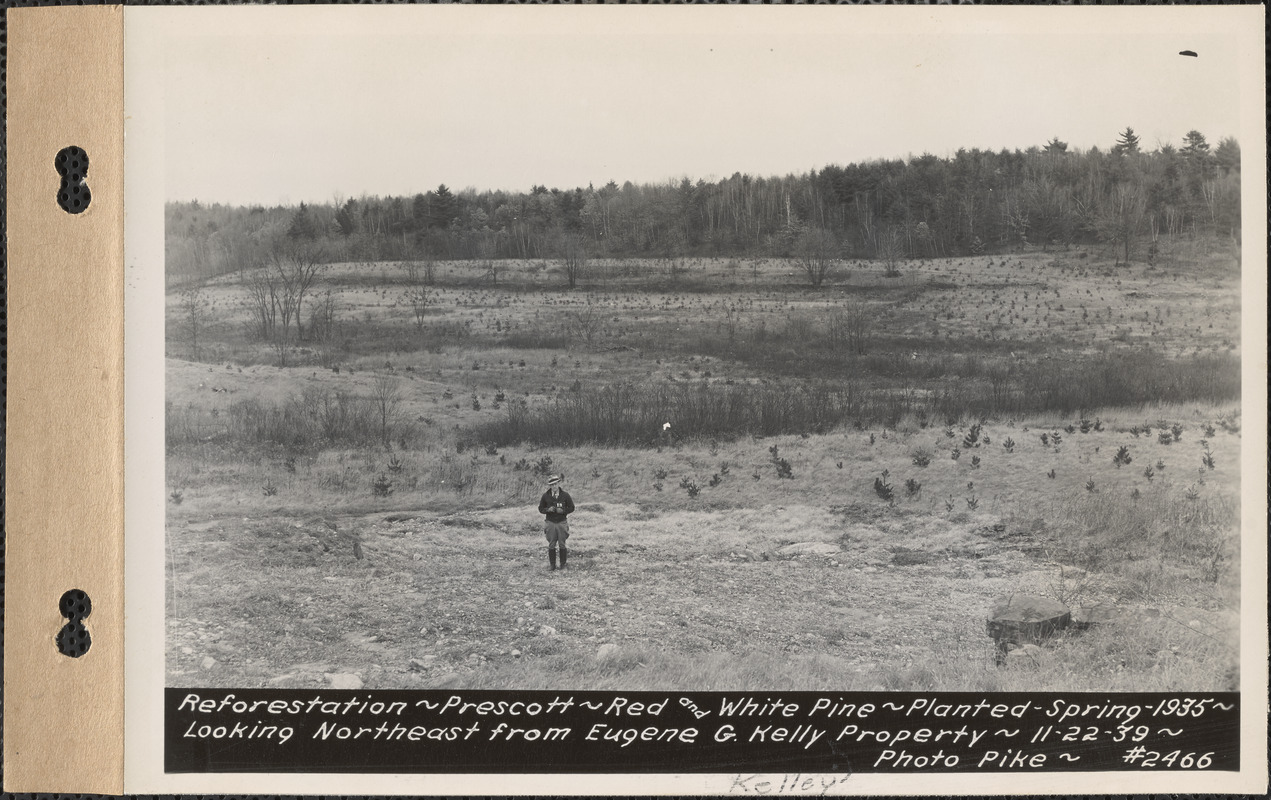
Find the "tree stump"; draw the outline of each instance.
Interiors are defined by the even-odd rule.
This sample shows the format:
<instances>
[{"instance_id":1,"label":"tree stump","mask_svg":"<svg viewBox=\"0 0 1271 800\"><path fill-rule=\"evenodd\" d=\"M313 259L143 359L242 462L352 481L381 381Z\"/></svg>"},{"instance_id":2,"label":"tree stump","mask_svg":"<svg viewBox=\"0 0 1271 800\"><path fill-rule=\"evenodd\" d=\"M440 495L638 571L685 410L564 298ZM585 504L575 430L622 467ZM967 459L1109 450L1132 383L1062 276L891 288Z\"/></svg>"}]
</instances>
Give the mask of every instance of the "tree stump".
<instances>
[{"instance_id":1,"label":"tree stump","mask_svg":"<svg viewBox=\"0 0 1271 800\"><path fill-rule=\"evenodd\" d=\"M1025 594L1012 594L996 599L989 612L986 625L988 635L995 640L996 648L995 662L1000 666L1006 663L1006 656L1010 645L1037 644L1071 624L1071 611L1067 606L1050 598Z\"/></svg>"}]
</instances>

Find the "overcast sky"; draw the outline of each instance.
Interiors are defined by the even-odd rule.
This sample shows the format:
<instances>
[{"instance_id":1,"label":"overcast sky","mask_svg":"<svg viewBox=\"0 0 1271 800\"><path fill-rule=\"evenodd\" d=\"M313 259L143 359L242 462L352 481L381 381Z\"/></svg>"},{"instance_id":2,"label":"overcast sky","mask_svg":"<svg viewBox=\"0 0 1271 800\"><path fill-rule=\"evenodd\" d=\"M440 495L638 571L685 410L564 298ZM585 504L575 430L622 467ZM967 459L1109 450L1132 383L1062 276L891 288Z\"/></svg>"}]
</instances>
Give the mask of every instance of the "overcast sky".
<instances>
[{"instance_id":1,"label":"overcast sky","mask_svg":"<svg viewBox=\"0 0 1271 800\"><path fill-rule=\"evenodd\" d=\"M1134 128L1148 149L1199 128L1213 144L1241 127L1237 42L1230 20L1205 8L1099 8L929 9L826 7L789 8L453 7L395 7L128 9L129 45L144 36L162 53L165 102L162 110L129 108L129 115L162 114L166 199L245 204L330 200L334 196L412 194L436 187L527 190L534 184L560 187L724 177L738 171L766 177L881 157L952 153L959 148L1028 148L1056 136L1076 147L1110 147L1126 125Z\"/></svg>"}]
</instances>

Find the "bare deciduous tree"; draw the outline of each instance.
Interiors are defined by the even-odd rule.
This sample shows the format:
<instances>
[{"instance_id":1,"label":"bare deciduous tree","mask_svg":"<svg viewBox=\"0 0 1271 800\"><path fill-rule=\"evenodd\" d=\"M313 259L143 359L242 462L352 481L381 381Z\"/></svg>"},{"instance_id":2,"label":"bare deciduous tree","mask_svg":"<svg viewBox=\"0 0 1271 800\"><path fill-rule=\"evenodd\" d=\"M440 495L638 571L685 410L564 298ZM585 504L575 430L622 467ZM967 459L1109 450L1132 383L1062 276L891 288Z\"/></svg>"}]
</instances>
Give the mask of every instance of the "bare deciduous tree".
<instances>
[{"instance_id":1,"label":"bare deciduous tree","mask_svg":"<svg viewBox=\"0 0 1271 800\"><path fill-rule=\"evenodd\" d=\"M308 329L310 340L318 344L319 363L325 367L332 367L336 360L336 349L335 343L337 336L339 304L336 296L329 288L316 296L311 306L310 320Z\"/></svg>"},{"instance_id":2,"label":"bare deciduous tree","mask_svg":"<svg viewBox=\"0 0 1271 800\"><path fill-rule=\"evenodd\" d=\"M583 238L578 234L570 232L563 232L558 235L556 246L569 289L576 288L579 281L584 278L588 263L588 258L585 244Z\"/></svg>"},{"instance_id":3,"label":"bare deciduous tree","mask_svg":"<svg viewBox=\"0 0 1271 800\"><path fill-rule=\"evenodd\" d=\"M339 306L338 298L328 289L316 296L310 311L309 335L312 340L319 342L329 342L334 338Z\"/></svg>"},{"instance_id":4,"label":"bare deciduous tree","mask_svg":"<svg viewBox=\"0 0 1271 800\"><path fill-rule=\"evenodd\" d=\"M1096 212L1095 225L1096 231L1100 239L1113 245L1118 251L1118 263L1130 264L1134 241L1142 228L1146 210L1146 198L1141 186L1134 184L1117 184L1101 202Z\"/></svg>"},{"instance_id":5,"label":"bare deciduous tree","mask_svg":"<svg viewBox=\"0 0 1271 800\"><path fill-rule=\"evenodd\" d=\"M827 312L827 334L829 342L834 348L843 348L854 354L865 354L868 339L869 321L865 305L859 301L852 301L842 306L830 308Z\"/></svg>"},{"instance_id":6,"label":"bare deciduous tree","mask_svg":"<svg viewBox=\"0 0 1271 800\"><path fill-rule=\"evenodd\" d=\"M277 320L282 326L274 326L273 344L279 355L280 366L287 366L287 355L290 345L290 322L295 319L298 339L304 339L304 329L302 319L304 297L314 285L324 266L317 251L304 246L283 247L279 246L271 254L269 269L276 277L276 283L280 290L276 295L277 303Z\"/></svg>"},{"instance_id":7,"label":"bare deciduous tree","mask_svg":"<svg viewBox=\"0 0 1271 800\"><path fill-rule=\"evenodd\" d=\"M430 296L426 286L419 284L408 289L403 298L407 305L411 308L417 332L423 334L425 317Z\"/></svg>"},{"instance_id":8,"label":"bare deciduous tree","mask_svg":"<svg viewBox=\"0 0 1271 800\"><path fill-rule=\"evenodd\" d=\"M821 287L828 276L839 256L839 244L832 233L822 228L812 227L799 233L794 244L795 259L815 289Z\"/></svg>"},{"instance_id":9,"label":"bare deciduous tree","mask_svg":"<svg viewBox=\"0 0 1271 800\"><path fill-rule=\"evenodd\" d=\"M372 400L380 427L380 440L386 448L390 445L390 436L392 424L395 420L398 406L401 400L398 379L390 375L378 375L372 386Z\"/></svg>"},{"instance_id":10,"label":"bare deciduous tree","mask_svg":"<svg viewBox=\"0 0 1271 800\"><path fill-rule=\"evenodd\" d=\"M252 312L253 326L258 337L265 340L272 340L277 319L279 304L279 281L277 275L267 267L261 267L252 271L247 277L244 283L248 293L247 303Z\"/></svg>"},{"instance_id":11,"label":"bare deciduous tree","mask_svg":"<svg viewBox=\"0 0 1271 800\"><path fill-rule=\"evenodd\" d=\"M902 237L899 231L892 226L879 232L877 247L878 258L884 262L886 268L885 275L890 278L899 277L900 273L898 265L900 260L904 257L904 245Z\"/></svg>"},{"instance_id":12,"label":"bare deciduous tree","mask_svg":"<svg viewBox=\"0 0 1271 800\"><path fill-rule=\"evenodd\" d=\"M209 307L207 299L202 289L197 287L184 289L180 293L178 302L182 329L186 339L190 346L192 360L199 360L201 355L200 342L200 336L206 326L209 313Z\"/></svg>"},{"instance_id":13,"label":"bare deciduous tree","mask_svg":"<svg viewBox=\"0 0 1271 800\"><path fill-rule=\"evenodd\" d=\"M305 297L312 289L324 266L315 250L301 246L279 246L273 251L267 264L251 272L244 282L248 295L247 304L250 310L256 335L270 343L278 353L280 366L287 366L287 356L291 343L291 322L295 320L298 338L303 338L303 305Z\"/></svg>"},{"instance_id":14,"label":"bare deciduous tree","mask_svg":"<svg viewBox=\"0 0 1271 800\"><path fill-rule=\"evenodd\" d=\"M584 306L573 312L570 317L570 326L574 334L582 339L589 345L593 343L595 338L602 326L603 318L596 306L589 302Z\"/></svg>"},{"instance_id":15,"label":"bare deciduous tree","mask_svg":"<svg viewBox=\"0 0 1271 800\"><path fill-rule=\"evenodd\" d=\"M485 278L493 285L497 284L502 262L495 257L495 251L493 243L487 239L483 239L476 243L478 265L482 270Z\"/></svg>"}]
</instances>

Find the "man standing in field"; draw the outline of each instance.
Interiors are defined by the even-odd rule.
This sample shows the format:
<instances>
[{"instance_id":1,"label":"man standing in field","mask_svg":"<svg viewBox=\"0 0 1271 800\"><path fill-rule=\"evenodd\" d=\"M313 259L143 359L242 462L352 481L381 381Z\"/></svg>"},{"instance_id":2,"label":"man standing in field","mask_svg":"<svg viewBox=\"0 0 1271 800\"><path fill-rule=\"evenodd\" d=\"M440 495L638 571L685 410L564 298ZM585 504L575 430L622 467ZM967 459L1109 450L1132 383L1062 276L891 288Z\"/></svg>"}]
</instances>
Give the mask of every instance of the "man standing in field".
<instances>
[{"instance_id":1,"label":"man standing in field","mask_svg":"<svg viewBox=\"0 0 1271 800\"><path fill-rule=\"evenodd\" d=\"M546 516L544 529L548 544L548 554L551 570L557 570L557 547L559 543L560 565L562 569L566 567L568 553L566 542L569 535L567 516L576 509L570 495L561 488L562 476L554 473L547 482L548 489L541 498L538 511Z\"/></svg>"}]
</instances>

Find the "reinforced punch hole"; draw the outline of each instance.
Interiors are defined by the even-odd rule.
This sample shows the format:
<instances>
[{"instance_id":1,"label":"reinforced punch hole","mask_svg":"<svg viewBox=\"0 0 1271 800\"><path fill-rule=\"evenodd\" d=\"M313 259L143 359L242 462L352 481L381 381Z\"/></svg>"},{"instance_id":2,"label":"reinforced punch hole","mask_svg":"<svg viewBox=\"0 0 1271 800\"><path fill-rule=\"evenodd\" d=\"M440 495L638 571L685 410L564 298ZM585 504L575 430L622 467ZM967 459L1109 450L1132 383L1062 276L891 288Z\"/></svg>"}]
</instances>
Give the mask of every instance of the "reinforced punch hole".
<instances>
[{"instance_id":1,"label":"reinforced punch hole","mask_svg":"<svg viewBox=\"0 0 1271 800\"><path fill-rule=\"evenodd\" d=\"M62 616L68 619L68 623L62 627L56 638L56 644L60 653L69 657L77 658L85 654L91 648L91 637L83 621L92 611L91 599L83 590L73 589L64 593L59 602L59 611Z\"/></svg>"},{"instance_id":2,"label":"reinforced punch hole","mask_svg":"<svg viewBox=\"0 0 1271 800\"><path fill-rule=\"evenodd\" d=\"M59 206L68 213L77 214L86 210L91 202L91 193L86 182L90 158L84 149L76 146L69 146L59 151L54 161L54 166L61 178L57 199Z\"/></svg>"}]
</instances>

